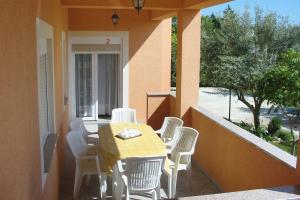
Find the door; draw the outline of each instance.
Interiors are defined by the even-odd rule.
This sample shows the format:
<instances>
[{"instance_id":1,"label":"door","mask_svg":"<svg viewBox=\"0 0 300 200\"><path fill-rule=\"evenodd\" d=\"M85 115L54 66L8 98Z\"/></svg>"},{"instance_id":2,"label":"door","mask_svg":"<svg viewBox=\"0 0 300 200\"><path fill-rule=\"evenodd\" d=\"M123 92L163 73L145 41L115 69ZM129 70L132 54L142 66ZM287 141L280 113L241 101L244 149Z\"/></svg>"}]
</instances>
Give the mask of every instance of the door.
<instances>
[{"instance_id":1,"label":"door","mask_svg":"<svg viewBox=\"0 0 300 200\"><path fill-rule=\"evenodd\" d=\"M94 57L92 53L75 53L75 82L76 104L76 117L81 118L85 120L97 120L97 115L96 104L97 100L96 97L95 84L95 80Z\"/></svg>"}]
</instances>

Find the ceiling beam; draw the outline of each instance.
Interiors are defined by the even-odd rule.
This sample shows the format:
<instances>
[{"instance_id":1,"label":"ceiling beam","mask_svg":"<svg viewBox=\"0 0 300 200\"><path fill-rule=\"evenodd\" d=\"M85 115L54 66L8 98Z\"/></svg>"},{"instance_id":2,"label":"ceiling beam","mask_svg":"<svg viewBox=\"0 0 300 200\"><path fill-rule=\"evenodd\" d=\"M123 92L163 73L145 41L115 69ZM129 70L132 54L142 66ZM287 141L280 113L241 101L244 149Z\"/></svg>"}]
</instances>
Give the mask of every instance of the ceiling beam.
<instances>
[{"instance_id":1,"label":"ceiling beam","mask_svg":"<svg viewBox=\"0 0 300 200\"><path fill-rule=\"evenodd\" d=\"M154 20L162 20L177 16L177 12L175 11L166 11L156 10L152 10L150 14L151 19Z\"/></svg>"},{"instance_id":2,"label":"ceiling beam","mask_svg":"<svg viewBox=\"0 0 300 200\"><path fill-rule=\"evenodd\" d=\"M91 8L110 9L133 9L133 4L131 0L61 0L62 7L63 6L69 8ZM150 1L146 1L145 6L143 9L158 10L176 10L181 8L182 6L182 1L180 0L148 0Z\"/></svg>"},{"instance_id":3,"label":"ceiling beam","mask_svg":"<svg viewBox=\"0 0 300 200\"><path fill-rule=\"evenodd\" d=\"M232 1L234 0L183 0L183 8L186 9L202 9L217 5L225 3Z\"/></svg>"}]
</instances>

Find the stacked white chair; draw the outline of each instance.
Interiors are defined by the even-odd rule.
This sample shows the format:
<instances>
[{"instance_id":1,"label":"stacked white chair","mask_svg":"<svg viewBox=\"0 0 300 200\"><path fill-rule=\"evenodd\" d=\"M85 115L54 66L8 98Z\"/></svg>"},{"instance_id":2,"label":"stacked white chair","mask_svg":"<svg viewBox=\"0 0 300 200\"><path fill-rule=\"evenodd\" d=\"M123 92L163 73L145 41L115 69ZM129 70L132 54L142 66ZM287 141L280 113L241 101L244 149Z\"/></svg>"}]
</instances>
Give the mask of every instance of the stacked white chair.
<instances>
[{"instance_id":1,"label":"stacked white chair","mask_svg":"<svg viewBox=\"0 0 300 200\"><path fill-rule=\"evenodd\" d=\"M152 192L153 199L160 199L160 179L164 165L166 157L164 156L158 156L154 157L143 157L127 158L125 161L125 169L123 169L124 163L118 160L118 172L122 180L125 187L126 193L126 200L130 200L130 194L137 194L149 192Z\"/></svg>"},{"instance_id":2,"label":"stacked white chair","mask_svg":"<svg viewBox=\"0 0 300 200\"><path fill-rule=\"evenodd\" d=\"M98 143L99 139L99 138L98 134L93 133L89 133L86 129L82 119L80 118L76 118L70 121L70 128L72 131L75 130L80 130L84 137L87 143L91 144L95 144Z\"/></svg>"},{"instance_id":3,"label":"stacked white chair","mask_svg":"<svg viewBox=\"0 0 300 200\"><path fill-rule=\"evenodd\" d=\"M169 182L169 197L171 198L175 198L176 192L177 177L178 171L183 170L190 170L191 158L194 152L196 143L199 135L198 131L192 128L186 127L177 127L175 131L176 131L174 139L176 143L174 148L172 149L170 161L171 175L171 186Z\"/></svg>"},{"instance_id":4,"label":"stacked white chair","mask_svg":"<svg viewBox=\"0 0 300 200\"><path fill-rule=\"evenodd\" d=\"M112 115L111 122L114 123L137 123L136 114L136 110L129 108L117 108L112 110Z\"/></svg>"},{"instance_id":5,"label":"stacked white chair","mask_svg":"<svg viewBox=\"0 0 300 200\"><path fill-rule=\"evenodd\" d=\"M67 135L67 141L75 158L76 162L75 179L74 186L74 190L73 194L74 198L77 198L79 193L82 180L85 175L89 176L92 175L98 175L99 177L100 188L101 196L106 196L102 194L106 191L106 175L103 173L101 171L99 160L97 153L95 152L95 148L91 147L89 147L82 136L82 133L78 130L74 130L76 131L70 131ZM103 178L100 177L103 176Z\"/></svg>"},{"instance_id":6,"label":"stacked white chair","mask_svg":"<svg viewBox=\"0 0 300 200\"><path fill-rule=\"evenodd\" d=\"M180 118L172 117L165 117L163 124L161 128L155 132L158 133L162 139L165 143L167 147L167 153L170 154L176 143L174 136L175 134L175 130L177 127L181 127L183 126L183 122Z\"/></svg>"}]
</instances>

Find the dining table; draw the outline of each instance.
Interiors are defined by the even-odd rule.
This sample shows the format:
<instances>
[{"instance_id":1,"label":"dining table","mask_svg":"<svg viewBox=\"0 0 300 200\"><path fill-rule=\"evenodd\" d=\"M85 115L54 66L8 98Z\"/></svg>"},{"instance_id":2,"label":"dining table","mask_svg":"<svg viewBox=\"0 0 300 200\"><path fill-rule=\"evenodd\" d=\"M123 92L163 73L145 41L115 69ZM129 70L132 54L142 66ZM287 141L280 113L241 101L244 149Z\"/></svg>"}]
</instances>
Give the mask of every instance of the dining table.
<instances>
[{"instance_id":1,"label":"dining table","mask_svg":"<svg viewBox=\"0 0 300 200\"><path fill-rule=\"evenodd\" d=\"M167 153L165 144L161 139L155 132L152 127L146 124L130 123L110 123L99 128L98 132L99 136L98 150L101 162L101 171L112 175L112 199L122 199L123 185L120 177L118 171L117 162L120 160L125 160L126 158L135 157L163 156L166 156L166 160L164 168L164 172L169 177L169 162L167 158ZM118 134L127 129L133 129L140 132L142 135L132 138L126 139L122 139Z\"/></svg>"}]
</instances>

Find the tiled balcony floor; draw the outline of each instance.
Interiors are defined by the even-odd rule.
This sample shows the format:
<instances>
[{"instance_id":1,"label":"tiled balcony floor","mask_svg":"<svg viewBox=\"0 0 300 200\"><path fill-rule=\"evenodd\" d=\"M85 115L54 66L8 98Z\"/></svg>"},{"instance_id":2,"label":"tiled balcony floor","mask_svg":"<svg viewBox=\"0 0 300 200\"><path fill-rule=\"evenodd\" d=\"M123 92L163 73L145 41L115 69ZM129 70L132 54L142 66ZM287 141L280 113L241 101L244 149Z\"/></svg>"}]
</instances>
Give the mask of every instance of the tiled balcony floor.
<instances>
[{"instance_id":1,"label":"tiled balcony floor","mask_svg":"<svg viewBox=\"0 0 300 200\"><path fill-rule=\"evenodd\" d=\"M194 165L193 164L191 172L184 172L186 171L179 172L178 178L177 189L177 197L185 197L202 195L220 193L219 189L211 182L209 178ZM74 179L74 170L75 162L68 147L65 153L64 167L63 168L63 174L61 179L60 192L60 200L72 200L73 189ZM87 186L84 178L81 188L79 199L82 200L95 200L99 199L98 185L97 176L91 178L90 184ZM162 184L162 189L161 194L163 198L166 198L167 190L167 177L163 175L161 180ZM136 195L131 198L133 199L151 199L151 194L147 195L139 196ZM111 182L109 178L108 183L108 199L111 199Z\"/></svg>"}]
</instances>

